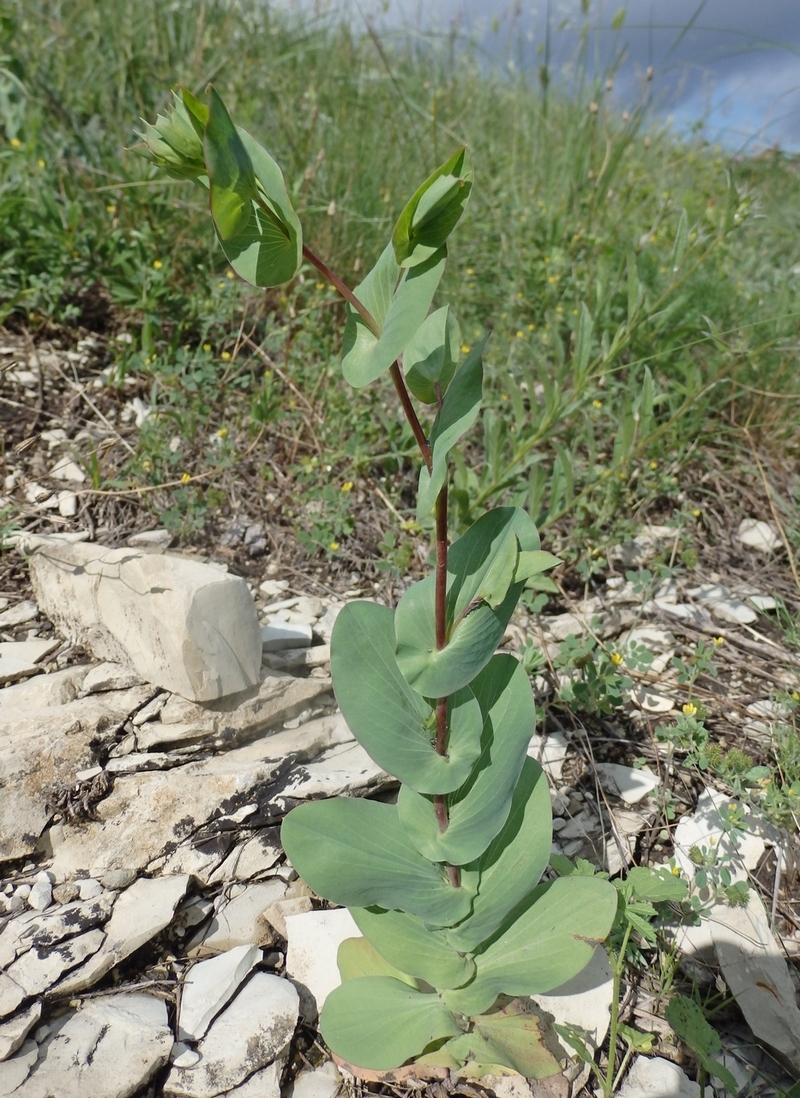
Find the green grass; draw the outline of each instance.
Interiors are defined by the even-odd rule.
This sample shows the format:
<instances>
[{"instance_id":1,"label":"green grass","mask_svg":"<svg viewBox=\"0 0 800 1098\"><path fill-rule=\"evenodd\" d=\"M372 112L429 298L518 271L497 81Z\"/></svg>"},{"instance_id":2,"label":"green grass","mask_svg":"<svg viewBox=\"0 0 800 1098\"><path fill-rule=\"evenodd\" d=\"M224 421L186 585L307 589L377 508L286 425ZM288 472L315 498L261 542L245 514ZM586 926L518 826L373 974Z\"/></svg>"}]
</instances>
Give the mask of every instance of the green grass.
<instances>
[{"instance_id":1,"label":"green grass","mask_svg":"<svg viewBox=\"0 0 800 1098\"><path fill-rule=\"evenodd\" d=\"M376 477L402 513L413 466L413 442L394 414L391 391L378 385L354 401L335 370L343 310L310 271L279 294L258 295L228 278L198 190L162 178L132 151L139 117L152 119L178 81L198 91L213 78L237 120L267 145L281 164L311 246L354 285L367 272L403 203L422 177L462 141L470 145L478 179L468 217L455 235L440 297L455 303L466 346L488 328L486 458L457 467L452 503L463 523L500 498L525 504L544 526L567 522L582 544L602 545L648 509L701 504L699 489L679 505L687 468L709 449L730 467L751 461L745 434L779 448L797 432L798 408L794 346L799 318L800 208L794 162L781 156L731 163L719 149L679 141L631 103L627 118L609 109L602 80L546 96L520 76L484 73L473 56L416 40L379 43L343 26L277 16L255 0L97 5L85 0L0 0L0 319L44 333L68 324L125 328L134 340L119 346L112 386L131 376L154 407L134 456L111 475L96 468L96 488L168 481L237 460L258 427L289 440L276 454L280 471L299 485L298 515L310 550L345 541L354 524L341 483ZM175 489L167 520L189 534L218 501L200 484ZM781 502L795 543L800 535L789 500ZM265 462L258 471L266 490L278 474ZM242 332L263 349L277 370L251 351ZM323 502L312 520L302 503L311 497Z\"/></svg>"}]
</instances>

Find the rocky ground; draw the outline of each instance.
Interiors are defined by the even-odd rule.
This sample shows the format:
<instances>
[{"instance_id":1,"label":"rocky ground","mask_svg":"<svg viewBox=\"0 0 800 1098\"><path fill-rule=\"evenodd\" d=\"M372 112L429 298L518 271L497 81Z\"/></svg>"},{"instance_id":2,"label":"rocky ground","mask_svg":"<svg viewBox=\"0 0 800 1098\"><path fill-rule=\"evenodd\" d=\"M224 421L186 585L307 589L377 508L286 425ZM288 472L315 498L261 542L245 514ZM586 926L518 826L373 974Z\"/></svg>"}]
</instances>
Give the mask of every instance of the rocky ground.
<instances>
[{"instance_id":1,"label":"rocky ground","mask_svg":"<svg viewBox=\"0 0 800 1098\"><path fill-rule=\"evenodd\" d=\"M268 551L275 538L243 503L219 536L178 552L127 495L107 497L86 488L86 471L69 453L81 430L119 447L125 440L124 406L98 405L91 349L30 348L8 336L1 413L8 428L3 493L21 517L21 531L8 531L0 570L0 1096L152 1096L330 1098L342 1087L362 1088L332 1065L313 1028L318 1008L336 981L336 944L354 931L346 911L330 909L299 881L279 846L282 815L303 799L333 795L392 797L392 783L355 742L337 712L329 681L329 632L345 599L389 594L365 569L298 575L290 556ZM627 577L676 556L679 529L652 523L608 555L607 567L586 586L566 582L541 615L519 614L503 643L518 655L532 642L545 655L530 665L545 718L529 745L550 779L556 850L617 873L627 865L675 861L691 879L698 847L723 849L732 878L753 885L746 908L716 902L700 926L682 931L678 944L692 979L729 990L739 1004L725 1013L724 1061L747 1093L774 1094L800 1075L800 1013L797 1006L800 911L797 834L779 830L750 810L733 846L724 825L731 790L690 767L654 732L692 703L703 707L718 742L764 758L775 726L787 720L800 682L800 661L774 621L776 593L791 598L791 566L775 516L753 508L702 551L713 566L647 585ZM657 1036L656 1056L637 1058L622 1094L699 1094L693 1063L684 1061L656 1007L657 988L646 972L630 974L623 1017ZM620 705L582 709L553 703L587 682L580 656L564 664L562 644L569 637L594 639L606 653L646 652ZM587 1030L598 1047L605 1036L611 982L602 953L580 989L540 999L542 1008ZM496 1081L496 1091L513 1096L586 1094L587 1073L573 1064L558 1079L534 1085ZM675 658L690 666L701 642L714 648L714 667L698 671L689 695ZM416 1083L381 1084L385 1092L408 1094ZM220 663L219 635L235 657Z\"/></svg>"}]
</instances>

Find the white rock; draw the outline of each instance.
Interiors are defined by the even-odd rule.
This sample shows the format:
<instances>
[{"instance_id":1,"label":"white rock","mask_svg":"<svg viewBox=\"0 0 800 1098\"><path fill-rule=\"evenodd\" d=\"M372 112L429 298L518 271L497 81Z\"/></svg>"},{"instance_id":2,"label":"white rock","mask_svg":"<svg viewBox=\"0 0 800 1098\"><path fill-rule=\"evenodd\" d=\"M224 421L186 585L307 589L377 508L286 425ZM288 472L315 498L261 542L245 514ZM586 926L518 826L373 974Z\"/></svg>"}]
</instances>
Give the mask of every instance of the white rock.
<instances>
[{"instance_id":1,"label":"white rock","mask_svg":"<svg viewBox=\"0 0 800 1098\"><path fill-rule=\"evenodd\" d=\"M720 584L705 584L692 589L687 593L693 598L709 607L714 617L722 621L744 624L748 624L757 620L757 615L753 609L745 604L742 600L732 595L729 588Z\"/></svg>"},{"instance_id":2,"label":"white rock","mask_svg":"<svg viewBox=\"0 0 800 1098\"><path fill-rule=\"evenodd\" d=\"M242 1084L226 1092L224 1098L281 1098L281 1079L286 1056L284 1052L277 1060L263 1069L254 1073Z\"/></svg>"},{"instance_id":3,"label":"white rock","mask_svg":"<svg viewBox=\"0 0 800 1098\"><path fill-rule=\"evenodd\" d=\"M313 637L312 626L305 624L276 621L261 627L262 646L263 652L274 652L286 649L292 649L311 645Z\"/></svg>"},{"instance_id":4,"label":"white rock","mask_svg":"<svg viewBox=\"0 0 800 1098\"><path fill-rule=\"evenodd\" d=\"M40 957L39 949L32 949L25 953L9 966L7 974L28 996L38 995L50 988L62 975L83 962L99 950L103 943L105 936L102 930L96 929L60 942L47 948Z\"/></svg>"},{"instance_id":5,"label":"white rock","mask_svg":"<svg viewBox=\"0 0 800 1098\"><path fill-rule=\"evenodd\" d=\"M44 911L49 907L53 900L52 883L48 877L40 874L32 888L28 899L28 903L31 908L38 911Z\"/></svg>"},{"instance_id":6,"label":"white rock","mask_svg":"<svg viewBox=\"0 0 800 1098\"><path fill-rule=\"evenodd\" d=\"M655 655L648 669L653 675L659 675L666 669L669 664L677 644L676 636L667 629L654 625L642 625L633 628L619 638L619 651L624 652L634 647L641 646Z\"/></svg>"},{"instance_id":7,"label":"white rock","mask_svg":"<svg viewBox=\"0 0 800 1098\"><path fill-rule=\"evenodd\" d=\"M37 664L62 643L58 638L47 640L36 639L25 641L0 642L0 685L16 681L36 673L42 669Z\"/></svg>"},{"instance_id":8,"label":"white rock","mask_svg":"<svg viewBox=\"0 0 800 1098\"><path fill-rule=\"evenodd\" d=\"M626 804L635 804L642 800L654 789L659 785L659 778L647 769L635 769L615 763L599 763L594 766L600 778L600 783L606 791L619 796Z\"/></svg>"},{"instance_id":9,"label":"white rock","mask_svg":"<svg viewBox=\"0 0 800 1098\"><path fill-rule=\"evenodd\" d=\"M742 544L762 552L769 553L781 548L783 544L776 528L772 523L756 520L752 518L746 518L740 524L737 531L737 537Z\"/></svg>"},{"instance_id":10,"label":"white rock","mask_svg":"<svg viewBox=\"0 0 800 1098\"><path fill-rule=\"evenodd\" d=\"M147 531L141 531L131 536L127 539L127 544L132 547L137 548L142 548L154 550L163 550L169 547L172 540L172 535L166 528L157 528Z\"/></svg>"},{"instance_id":11,"label":"white rock","mask_svg":"<svg viewBox=\"0 0 800 1098\"><path fill-rule=\"evenodd\" d=\"M622 1087L618 1092L618 1098L702 1098L699 1084L688 1079L682 1069L670 1061L660 1057L651 1057L637 1056Z\"/></svg>"},{"instance_id":12,"label":"white rock","mask_svg":"<svg viewBox=\"0 0 800 1098\"><path fill-rule=\"evenodd\" d=\"M287 916L286 921L288 948L286 960L286 973L300 989L303 1015L309 1020L319 1013L329 993L341 983L337 962L338 947L346 938L362 936L347 908L336 909L315 911Z\"/></svg>"},{"instance_id":13,"label":"white rock","mask_svg":"<svg viewBox=\"0 0 800 1098\"><path fill-rule=\"evenodd\" d=\"M5 610L0 613L0 628L5 628L22 624L35 620L39 615L39 608L36 603L30 600L23 600L10 606Z\"/></svg>"},{"instance_id":14,"label":"white rock","mask_svg":"<svg viewBox=\"0 0 800 1098\"><path fill-rule=\"evenodd\" d=\"M206 1036L199 1044L200 1060L189 1068L172 1067L163 1093L188 1098L213 1098L229 1091L284 1054L292 1038L298 1016L298 994L290 982L270 974L256 973L214 1022Z\"/></svg>"},{"instance_id":15,"label":"white rock","mask_svg":"<svg viewBox=\"0 0 800 1098\"><path fill-rule=\"evenodd\" d=\"M747 908L715 905L709 917L712 938L725 982L755 1036L780 1053L796 1072L800 1072L800 1010L797 1005L795 988L786 962L771 930L763 903L755 890L751 888Z\"/></svg>"},{"instance_id":16,"label":"white rock","mask_svg":"<svg viewBox=\"0 0 800 1098\"><path fill-rule=\"evenodd\" d=\"M259 683L261 654L260 631L252 599L244 581L185 558L151 554L135 549L108 549L99 545L79 543L68 545L56 541L35 551L29 564L34 589L43 611L70 640L88 647L98 657L132 666L144 679L196 701L204 701L241 692Z\"/></svg>"},{"instance_id":17,"label":"white rock","mask_svg":"<svg viewBox=\"0 0 800 1098\"><path fill-rule=\"evenodd\" d=\"M631 541L612 547L608 553L608 561L618 563L627 568L637 567L647 563L658 553L667 551L676 543L680 536L680 530L676 527L657 525L646 525L641 530Z\"/></svg>"},{"instance_id":18,"label":"white rock","mask_svg":"<svg viewBox=\"0 0 800 1098\"><path fill-rule=\"evenodd\" d=\"M791 715L791 708L788 706L770 699L760 699L746 706L746 712L752 716L763 717L771 721L780 721L785 720Z\"/></svg>"},{"instance_id":19,"label":"white rock","mask_svg":"<svg viewBox=\"0 0 800 1098\"><path fill-rule=\"evenodd\" d=\"M560 642L572 635L579 637L587 631L587 621L573 613L564 613L559 615L543 618L542 624L553 639Z\"/></svg>"},{"instance_id":20,"label":"white rock","mask_svg":"<svg viewBox=\"0 0 800 1098\"><path fill-rule=\"evenodd\" d=\"M358 742L347 742L332 747L318 760L299 767L286 783L279 796L275 799L277 804L282 804L282 798L313 799L365 792L383 785L387 779L387 774L374 761Z\"/></svg>"},{"instance_id":21,"label":"white rock","mask_svg":"<svg viewBox=\"0 0 800 1098\"><path fill-rule=\"evenodd\" d=\"M532 735L527 752L528 755L536 760L551 780L556 783L560 782L564 763L568 750L568 744L564 735L557 731L544 736L536 734Z\"/></svg>"},{"instance_id":22,"label":"white rock","mask_svg":"<svg viewBox=\"0 0 800 1098\"><path fill-rule=\"evenodd\" d=\"M190 943L190 949L200 945L208 949L229 950L237 946L255 945L260 946L272 945L275 936L264 916L267 907L284 898L287 888L287 884L277 877L265 882L248 885L241 894L226 902L215 914L208 927L203 929Z\"/></svg>"},{"instance_id":23,"label":"white rock","mask_svg":"<svg viewBox=\"0 0 800 1098\"><path fill-rule=\"evenodd\" d=\"M278 580L268 579L260 584L259 591L268 598L276 598L283 594L288 588L288 581L284 580Z\"/></svg>"},{"instance_id":24,"label":"white rock","mask_svg":"<svg viewBox=\"0 0 800 1098\"><path fill-rule=\"evenodd\" d=\"M257 831L248 839L236 846L209 878L209 883L233 881L249 881L262 876L275 866L282 856L283 852L278 833L266 831Z\"/></svg>"},{"instance_id":25,"label":"white rock","mask_svg":"<svg viewBox=\"0 0 800 1098\"><path fill-rule=\"evenodd\" d=\"M675 707L675 700L665 695L660 694L643 685L637 685L630 692L630 699L644 711L661 714L671 712Z\"/></svg>"},{"instance_id":26,"label":"white rock","mask_svg":"<svg viewBox=\"0 0 800 1098\"><path fill-rule=\"evenodd\" d=\"M5 972L0 971L0 1019L11 1016L26 996L26 991Z\"/></svg>"},{"instance_id":27,"label":"white rock","mask_svg":"<svg viewBox=\"0 0 800 1098\"><path fill-rule=\"evenodd\" d=\"M54 465L49 474L51 478L78 483L82 483L86 480L86 475L83 469L70 457L63 457Z\"/></svg>"},{"instance_id":28,"label":"white rock","mask_svg":"<svg viewBox=\"0 0 800 1098\"><path fill-rule=\"evenodd\" d=\"M777 600L772 596L756 593L746 595L748 600L757 610L764 611L775 610L777 607Z\"/></svg>"},{"instance_id":29,"label":"white rock","mask_svg":"<svg viewBox=\"0 0 800 1098\"><path fill-rule=\"evenodd\" d=\"M613 991L613 975L607 952L602 947L596 949L589 964L574 978L546 995L531 996L535 1004L554 1016L556 1024L573 1026L583 1031L586 1040L593 1050L602 1046L610 1024L610 1009Z\"/></svg>"},{"instance_id":30,"label":"white rock","mask_svg":"<svg viewBox=\"0 0 800 1098\"><path fill-rule=\"evenodd\" d=\"M111 917L106 925L103 947L85 964L61 981L59 989L60 994L70 994L94 984L116 965L165 928L171 921L176 907L186 893L189 879L186 875L137 880L116 900Z\"/></svg>"},{"instance_id":31,"label":"white rock","mask_svg":"<svg viewBox=\"0 0 800 1098\"><path fill-rule=\"evenodd\" d=\"M173 1046L170 1058L171 1063L180 1068L186 1068L191 1067L200 1060L200 1055L196 1050L181 1042L176 1042Z\"/></svg>"},{"instance_id":32,"label":"white rock","mask_svg":"<svg viewBox=\"0 0 800 1098\"><path fill-rule=\"evenodd\" d=\"M732 799L712 789L707 789L699 796L694 817L682 817L673 835L676 860L689 877L693 877L696 867L689 854L693 847L716 851L718 859L724 859L730 869L733 881L746 880L750 871L755 869L765 851L765 841L751 830L732 832L733 838L723 830L721 813L725 812Z\"/></svg>"},{"instance_id":33,"label":"white rock","mask_svg":"<svg viewBox=\"0 0 800 1098\"><path fill-rule=\"evenodd\" d=\"M103 662L92 667L83 681L81 692L83 696L115 690L123 690L142 685L142 678L129 667L119 663Z\"/></svg>"},{"instance_id":34,"label":"white rock","mask_svg":"<svg viewBox=\"0 0 800 1098\"><path fill-rule=\"evenodd\" d=\"M0 1024L0 1061L4 1061L20 1048L28 1033L39 1020L42 1010L42 1002L35 1002L27 1008L5 1022Z\"/></svg>"},{"instance_id":35,"label":"white rock","mask_svg":"<svg viewBox=\"0 0 800 1098\"><path fill-rule=\"evenodd\" d=\"M25 1092L19 1089L28 1077L31 1070L38 1060L39 1049L36 1041L31 1040L25 1042L17 1055L0 1063L0 1096L4 1096L14 1094L18 1096Z\"/></svg>"},{"instance_id":36,"label":"white rock","mask_svg":"<svg viewBox=\"0 0 800 1098\"><path fill-rule=\"evenodd\" d=\"M272 903L263 911L263 919L272 926L282 938L287 938L286 917L312 911L312 903L309 896L296 896L282 899Z\"/></svg>"},{"instance_id":37,"label":"white rock","mask_svg":"<svg viewBox=\"0 0 800 1098\"><path fill-rule=\"evenodd\" d=\"M73 491L63 490L57 493L58 499L58 510L60 515L67 518L74 517L78 509L78 497Z\"/></svg>"},{"instance_id":38,"label":"white rock","mask_svg":"<svg viewBox=\"0 0 800 1098\"><path fill-rule=\"evenodd\" d=\"M109 894L90 901L73 901L50 909L44 913L28 910L23 912L6 924L0 934L0 971L7 971L14 961L33 948L45 952L63 940L85 932L103 924L109 916L113 905L113 899Z\"/></svg>"},{"instance_id":39,"label":"white rock","mask_svg":"<svg viewBox=\"0 0 800 1098\"><path fill-rule=\"evenodd\" d=\"M97 880L93 878L83 878L77 882L78 893L81 900L88 900L102 895L104 889L102 884Z\"/></svg>"},{"instance_id":40,"label":"white rock","mask_svg":"<svg viewBox=\"0 0 800 1098\"><path fill-rule=\"evenodd\" d=\"M263 663L271 667L281 670L295 670L301 668L324 667L330 663L331 655L330 645L325 644L302 648L286 649L280 652L265 652Z\"/></svg>"},{"instance_id":41,"label":"white rock","mask_svg":"<svg viewBox=\"0 0 800 1098\"><path fill-rule=\"evenodd\" d=\"M168 1060L173 1040L167 1021L166 1005L160 998L136 993L121 993L86 1001L80 1010L57 1021L51 1035L39 1051L40 1061L36 1069L14 1094L14 1098L125 1098L137 1093Z\"/></svg>"},{"instance_id":42,"label":"white rock","mask_svg":"<svg viewBox=\"0 0 800 1098\"><path fill-rule=\"evenodd\" d=\"M338 616L344 607L345 603L332 603L325 608L324 612L315 625L315 632L322 638L325 643L329 645L331 640L333 627Z\"/></svg>"},{"instance_id":43,"label":"white rock","mask_svg":"<svg viewBox=\"0 0 800 1098\"><path fill-rule=\"evenodd\" d=\"M709 614L703 607L691 605L686 603L672 603L658 598L644 603L643 612L649 615L657 615L661 612L677 619L689 622L699 627L711 625L711 618Z\"/></svg>"},{"instance_id":44,"label":"white rock","mask_svg":"<svg viewBox=\"0 0 800 1098\"><path fill-rule=\"evenodd\" d=\"M198 1041L204 1037L212 1021L233 997L247 976L262 959L262 951L253 945L242 945L230 949L216 957L194 964L183 981L177 1034L180 1041Z\"/></svg>"},{"instance_id":45,"label":"white rock","mask_svg":"<svg viewBox=\"0 0 800 1098\"><path fill-rule=\"evenodd\" d=\"M287 1098L335 1098L342 1085L342 1078L335 1064L331 1061L327 1061L312 1071L303 1071L297 1076Z\"/></svg>"}]
</instances>

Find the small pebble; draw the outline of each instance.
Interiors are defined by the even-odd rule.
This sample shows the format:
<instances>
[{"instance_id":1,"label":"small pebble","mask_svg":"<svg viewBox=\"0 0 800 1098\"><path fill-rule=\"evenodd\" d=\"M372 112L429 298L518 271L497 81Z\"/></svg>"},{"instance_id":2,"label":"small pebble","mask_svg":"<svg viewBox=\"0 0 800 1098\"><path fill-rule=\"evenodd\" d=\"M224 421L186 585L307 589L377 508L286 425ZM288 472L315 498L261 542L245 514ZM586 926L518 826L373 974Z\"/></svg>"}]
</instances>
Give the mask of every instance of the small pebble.
<instances>
[{"instance_id":1,"label":"small pebble","mask_svg":"<svg viewBox=\"0 0 800 1098\"><path fill-rule=\"evenodd\" d=\"M103 885L97 880L91 877L83 879L78 882L78 894L81 900L86 900L94 898L102 894L104 890Z\"/></svg>"}]
</instances>

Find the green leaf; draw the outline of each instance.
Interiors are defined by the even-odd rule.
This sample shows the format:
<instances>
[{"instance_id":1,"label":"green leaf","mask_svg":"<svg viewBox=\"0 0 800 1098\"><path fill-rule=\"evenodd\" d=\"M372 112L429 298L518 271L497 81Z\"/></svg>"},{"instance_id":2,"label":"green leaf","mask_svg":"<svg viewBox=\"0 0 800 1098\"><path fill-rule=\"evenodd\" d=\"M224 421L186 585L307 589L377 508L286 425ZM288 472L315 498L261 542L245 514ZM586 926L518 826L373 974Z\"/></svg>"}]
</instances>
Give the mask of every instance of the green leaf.
<instances>
[{"instance_id":1,"label":"green leaf","mask_svg":"<svg viewBox=\"0 0 800 1098\"><path fill-rule=\"evenodd\" d=\"M429 475L427 468L423 465L420 472L417 506L417 521L424 519L434 507L437 497L447 478L447 455L456 443L474 424L481 406L483 377L482 354L488 336L485 336L473 349L456 372L444 398L442 407L435 419L431 433L432 469Z\"/></svg>"},{"instance_id":2,"label":"green leaf","mask_svg":"<svg viewBox=\"0 0 800 1098\"><path fill-rule=\"evenodd\" d=\"M572 876L539 886L523 911L505 924L501 933L474 955L477 972L474 980L464 988L443 992L444 1001L454 1012L472 1015L483 1012L493 1005L499 995L531 995L551 991L575 976L589 963L597 945L605 939L611 927L617 907L617 892L608 882L595 878Z\"/></svg>"},{"instance_id":3,"label":"green leaf","mask_svg":"<svg viewBox=\"0 0 800 1098\"><path fill-rule=\"evenodd\" d=\"M372 907L368 908L352 908L351 913L358 927L383 958L402 972L421 979L430 985L439 988L454 988L466 983L475 973L475 963L468 957L456 951L448 941L444 931L430 930L418 917L403 912Z\"/></svg>"},{"instance_id":4,"label":"green leaf","mask_svg":"<svg viewBox=\"0 0 800 1098\"><path fill-rule=\"evenodd\" d=\"M447 570L447 623L449 639L445 648L437 650L435 624L435 578L433 574L411 587L400 599L395 615L398 667L413 689L430 698L448 696L468 684L488 662L499 643L524 584L514 582L503 601L494 609L483 600L482 585L499 552L506 552L509 532L515 537L521 552L539 549L539 537L533 522L525 512L516 508L498 508L483 515L449 548Z\"/></svg>"},{"instance_id":5,"label":"green leaf","mask_svg":"<svg viewBox=\"0 0 800 1098\"><path fill-rule=\"evenodd\" d=\"M559 1045L551 1022L541 1015L533 1003L515 1000L504 1006L472 1019L470 1032L456 1037L443 1047L456 1058L465 1061L473 1060L512 1069L527 1078L540 1079L554 1075L560 1071L563 1052Z\"/></svg>"},{"instance_id":6,"label":"green leaf","mask_svg":"<svg viewBox=\"0 0 800 1098\"><path fill-rule=\"evenodd\" d=\"M395 260L391 245L388 245L373 268L355 292L355 296L364 304L377 325L379 336L370 328L364 319L352 306L348 306L348 314L343 340L342 368L345 379L354 387L365 386L385 372L403 352L424 321L446 264L446 248L440 248L423 263L413 269L402 271Z\"/></svg>"},{"instance_id":7,"label":"green leaf","mask_svg":"<svg viewBox=\"0 0 800 1098\"><path fill-rule=\"evenodd\" d=\"M288 198L280 169L266 151L245 131L234 126L221 99L211 88L209 118L205 133L204 148L209 180L211 210L223 250L235 271L248 282L261 287L278 285L294 277L302 260L302 234L300 224Z\"/></svg>"},{"instance_id":8,"label":"green leaf","mask_svg":"<svg viewBox=\"0 0 800 1098\"><path fill-rule=\"evenodd\" d=\"M617 1031L619 1036L623 1039L630 1048L639 1053L648 1053L652 1051L655 1038L655 1034L641 1031L633 1027L620 1023L619 1022Z\"/></svg>"},{"instance_id":9,"label":"green leaf","mask_svg":"<svg viewBox=\"0 0 800 1098\"><path fill-rule=\"evenodd\" d=\"M712 1054L721 1050L721 1041L717 1032L707 1021L700 1007L692 1000L677 993L670 1001L665 1010L665 1018L676 1034L696 1055L701 1065L707 1073L720 1079L732 1093L738 1092L738 1084L729 1070L713 1058Z\"/></svg>"},{"instance_id":10,"label":"green leaf","mask_svg":"<svg viewBox=\"0 0 800 1098\"><path fill-rule=\"evenodd\" d=\"M593 320L584 302L581 309L577 330L574 358L574 370L576 379L581 379L585 376L590 360L592 346Z\"/></svg>"},{"instance_id":11,"label":"green leaf","mask_svg":"<svg viewBox=\"0 0 800 1098\"><path fill-rule=\"evenodd\" d=\"M448 748L446 756L435 751L436 719L434 707L409 686L399 669L395 652L394 614L389 608L366 602L354 602L345 606L336 620L332 638L332 676L336 698L351 731L379 765L412 789L422 793L448 793L463 785L480 754L483 719L478 701L467 687L450 697Z\"/></svg>"},{"instance_id":12,"label":"green leaf","mask_svg":"<svg viewBox=\"0 0 800 1098\"><path fill-rule=\"evenodd\" d=\"M350 981L333 990L327 998L320 1015L320 1030L326 1043L339 1057L356 1066L374 1070L391 1070L422 1053L431 1043L458 1034L459 1028L452 1014L435 994L423 993L389 977L374 976Z\"/></svg>"},{"instance_id":13,"label":"green leaf","mask_svg":"<svg viewBox=\"0 0 800 1098\"><path fill-rule=\"evenodd\" d=\"M480 757L464 786L448 796L449 825L445 831L440 831L433 799L415 792L406 786L401 787L397 805L400 820L418 850L430 860L462 865L475 860L483 853L505 824L536 718L533 696L528 678L521 664L512 655L495 655L471 684L484 718Z\"/></svg>"},{"instance_id":14,"label":"green leaf","mask_svg":"<svg viewBox=\"0 0 800 1098\"><path fill-rule=\"evenodd\" d=\"M466 889L451 887L440 867L423 858L412 845L400 823L395 806L365 800L339 798L305 804L291 811L283 822L281 836L284 849L300 875L317 894L343 906L379 906L418 914L430 926L452 925L469 913L472 898Z\"/></svg>"},{"instance_id":15,"label":"green leaf","mask_svg":"<svg viewBox=\"0 0 800 1098\"><path fill-rule=\"evenodd\" d=\"M255 173L249 156L223 102L213 87L209 87L209 117L205 133L204 149L210 185L211 212L220 238L222 242L239 235L249 226L252 214L252 205L257 193Z\"/></svg>"},{"instance_id":16,"label":"green leaf","mask_svg":"<svg viewBox=\"0 0 800 1098\"><path fill-rule=\"evenodd\" d=\"M472 952L495 933L512 910L532 892L548 863L552 834L552 812L547 782L539 765L532 759L526 758L512 798L511 808L504 827L481 857L462 870L462 887L476 894L471 917L447 932L448 939L456 949Z\"/></svg>"},{"instance_id":17,"label":"green leaf","mask_svg":"<svg viewBox=\"0 0 800 1098\"><path fill-rule=\"evenodd\" d=\"M548 552L540 550L519 553L514 574L514 582L527 582L541 573L562 563L561 559ZM548 587L543 589L548 590L553 589ZM556 591L559 589L553 585Z\"/></svg>"},{"instance_id":18,"label":"green leaf","mask_svg":"<svg viewBox=\"0 0 800 1098\"><path fill-rule=\"evenodd\" d=\"M392 244L397 262L403 267L412 267L425 261L442 246L464 212L471 190L473 173L465 148L461 148L431 174L410 199L400 216L393 231Z\"/></svg>"},{"instance_id":19,"label":"green leaf","mask_svg":"<svg viewBox=\"0 0 800 1098\"><path fill-rule=\"evenodd\" d=\"M666 901L679 902L686 898L688 891L688 883L680 877L673 875L668 867L662 867L658 869L650 869L642 867L633 867L628 872L627 881L631 884L634 896L639 900L655 903Z\"/></svg>"},{"instance_id":20,"label":"green leaf","mask_svg":"<svg viewBox=\"0 0 800 1098\"><path fill-rule=\"evenodd\" d=\"M460 332L458 324L449 307L444 306L429 315L407 345L403 354L403 365L408 388L422 403L433 404L438 403L437 388L444 394L455 372L460 355Z\"/></svg>"},{"instance_id":21,"label":"green leaf","mask_svg":"<svg viewBox=\"0 0 800 1098\"><path fill-rule=\"evenodd\" d=\"M397 969L384 958L365 937L352 937L341 942L337 954L337 964L342 982L367 976L389 976L416 988L420 986L413 977Z\"/></svg>"}]
</instances>

